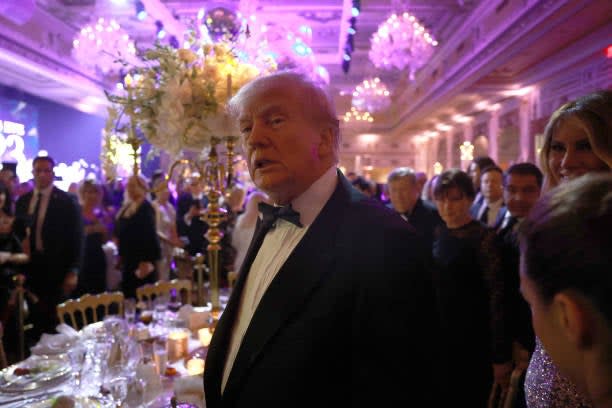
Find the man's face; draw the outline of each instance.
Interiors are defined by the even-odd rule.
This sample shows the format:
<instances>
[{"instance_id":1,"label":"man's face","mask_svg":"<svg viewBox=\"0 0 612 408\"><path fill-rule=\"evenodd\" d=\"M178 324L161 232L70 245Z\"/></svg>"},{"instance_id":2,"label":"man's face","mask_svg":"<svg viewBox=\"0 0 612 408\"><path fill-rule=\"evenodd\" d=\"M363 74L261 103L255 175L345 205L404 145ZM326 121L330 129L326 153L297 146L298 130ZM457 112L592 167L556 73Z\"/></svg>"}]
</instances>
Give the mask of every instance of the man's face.
<instances>
[{"instance_id":1,"label":"man's face","mask_svg":"<svg viewBox=\"0 0 612 408\"><path fill-rule=\"evenodd\" d=\"M35 187L38 189L43 189L51 185L54 179L54 174L53 167L49 161L45 160L38 160L33 166L33 172Z\"/></svg>"},{"instance_id":2,"label":"man's face","mask_svg":"<svg viewBox=\"0 0 612 408\"><path fill-rule=\"evenodd\" d=\"M503 193L503 189L502 174L497 171L487 171L481 178L481 191L484 197L490 202L494 202L502 198Z\"/></svg>"},{"instance_id":3,"label":"man's face","mask_svg":"<svg viewBox=\"0 0 612 408\"><path fill-rule=\"evenodd\" d=\"M267 193L275 203L282 204L288 203L309 188L333 162L329 160L332 150L331 132L319 123L315 123L306 110L310 108L301 102L299 89L292 83L288 82L280 86L276 85L256 90L248 99L240 112L239 123L247 157L249 172L256 186Z\"/></svg>"},{"instance_id":4,"label":"man's face","mask_svg":"<svg viewBox=\"0 0 612 408\"><path fill-rule=\"evenodd\" d=\"M417 186L409 177L403 177L389 182L388 187L390 200L395 210L400 213L404 213L408 211L412 211L417 199Z\"/></svg>"},{"instance_id":5,"label":"man's face","mask_svg":"<svg viewBox=\"0 0 612 408\"><path fill-rule=\"evenodd\" d=\"M541 190L534 175L516 174L509 174L507 177L507 181L504 190L504 200L510 214L515 217L520 218L526 217L537 201L540 195Z\"/></svg>"}]
</instances>

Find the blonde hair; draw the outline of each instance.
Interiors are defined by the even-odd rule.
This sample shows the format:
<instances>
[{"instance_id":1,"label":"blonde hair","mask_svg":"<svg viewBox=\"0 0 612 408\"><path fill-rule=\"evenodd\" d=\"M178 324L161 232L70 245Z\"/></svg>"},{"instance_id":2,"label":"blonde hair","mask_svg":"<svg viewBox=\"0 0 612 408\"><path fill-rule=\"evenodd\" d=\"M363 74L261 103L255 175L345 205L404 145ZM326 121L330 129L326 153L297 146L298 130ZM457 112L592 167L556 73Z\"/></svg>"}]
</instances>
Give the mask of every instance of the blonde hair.
<instances>
[{"instance_id":1,"label":"blonde hair","mask_svg":"<svg viewBox=\"0 0 612 408\"><path fill-rule=\"evenodd\" d=\"M589 94L561 106L551 115L544 132L544 143L540 153L540 162L548 189L560 184L549 165L549 160L553 137L560 127L572 120L579 125L586 133L593 152L611 168L612 164L605 157L612 157L612 91L600 90Z\"/></svg>"}]
</instances>

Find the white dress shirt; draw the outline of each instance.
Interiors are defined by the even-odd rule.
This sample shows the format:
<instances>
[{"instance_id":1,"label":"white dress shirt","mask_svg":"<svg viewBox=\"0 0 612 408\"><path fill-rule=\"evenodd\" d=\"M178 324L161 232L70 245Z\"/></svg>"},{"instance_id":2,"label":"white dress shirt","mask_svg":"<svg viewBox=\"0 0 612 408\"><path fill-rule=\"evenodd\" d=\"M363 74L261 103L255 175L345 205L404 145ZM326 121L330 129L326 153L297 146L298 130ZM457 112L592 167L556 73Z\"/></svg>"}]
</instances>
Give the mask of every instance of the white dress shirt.
<instances>
[{"instance_id":1,"label":"white dress shirt","mask_svg":"<svg viewBox=\"0 0 612 408\"><path fill-rule=\"evenodd\" d=\"M28 214L33 215L36 205L38 198L39 193L41 193L40 197L41 201L39 208L38 217L36 221L36 231L30 231L30 234L35 233L35 249L38 251L42 251L44 250L42 238L42 228L49 202L51 193L53 189L53 185L51 185L41 190L37 189L33 189L33 194L31 200L29 204Z\"/></svg>"},{"instance_id":2,"label":"white dress shirt","mask_svg":"<svg viewBox=\"0 0 612 408\"><path fill-rule=\"evenodd\" d=\"M287 259L304 236L313 222L333 193L337 184L337 171L335 165L327 171L304 192L291 203L294 210L299 211L302 228L282 219L276 220L276 227L268 232L252 264L244 286L232 332L223 374L222 387L223 392L230 374L234 361L251 320L260 301L268 287Z\"/></svg>"},{"instance_id":3,"label":"white dress shirt","mask_svg":"<svg viewBox=\"0 0 612 408\"><path fill-rule=\"evenodd\" d=\"M495 222L498 214L500 210L503 205L503 198L501 198L496 201L491 203L485 198L479 210L477 219L481 221L482 215L483 217L484 212L488 210L487 219L487 224L492 227L495 226Z\"/></svg>"}]
</instances>

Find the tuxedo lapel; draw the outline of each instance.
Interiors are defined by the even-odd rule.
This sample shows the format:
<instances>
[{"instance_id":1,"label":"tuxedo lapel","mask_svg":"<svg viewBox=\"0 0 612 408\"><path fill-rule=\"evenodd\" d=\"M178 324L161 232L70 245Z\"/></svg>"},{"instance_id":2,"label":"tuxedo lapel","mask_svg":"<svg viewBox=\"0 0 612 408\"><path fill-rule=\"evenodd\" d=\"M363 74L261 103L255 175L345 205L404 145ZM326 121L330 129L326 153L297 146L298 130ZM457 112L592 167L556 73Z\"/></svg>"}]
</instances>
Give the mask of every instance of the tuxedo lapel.
<instances>
[{"instance_id":1,"label":"tuxedo lapel","mask_svg":"<svg viewBox=\"0 0 612 408\"><path fill-rule=\"evenodd\" d=\"M239 272L237 281L233 289L227 304L216 327L207 353L205 378L206 391L208 396L207 399L212 399L216 400L221 398L221 382L233 326L238 312L241 296L247 277L249 270L259 248L254 248L257 233L261 226L261 221L258 217L254 235L252 239ZM210 373L209 377L206 373Z\"/></svg>"},{"instance_id":2,"label":"tuxedo lapel","mask_svg":"<svg viewBox=\"0 0 612 408\"><path fill-rule=\"evenodd\" d=\"M238 389L250 366L255 363L267 344L275 335L286 321L300 311L312 293L329 272L337 251L335 247L336 235L343 211L349 199L349 194L344 179L341 175L336 189L305 235L280 270L262 297L244 337L226 385L223 398L231 398L234 390Z\"/></svg>"}]
</instances>

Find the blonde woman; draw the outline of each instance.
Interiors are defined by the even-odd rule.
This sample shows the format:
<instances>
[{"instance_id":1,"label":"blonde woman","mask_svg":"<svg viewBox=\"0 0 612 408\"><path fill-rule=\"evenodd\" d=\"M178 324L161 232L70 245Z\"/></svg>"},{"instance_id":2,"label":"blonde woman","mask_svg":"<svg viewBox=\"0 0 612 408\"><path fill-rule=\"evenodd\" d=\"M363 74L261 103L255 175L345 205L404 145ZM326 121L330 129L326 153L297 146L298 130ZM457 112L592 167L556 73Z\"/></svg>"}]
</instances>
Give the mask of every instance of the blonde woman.
<instances>
[{"instance_id":1,"label":"blonde woman","mask_svg":"<svg viewBox=\"0 0 612 408\"><path fill-rule=\"evenodd\" d=\"M135 297L136 288L146 283L152 283L158 278L155 269L155 262L161 258L161 250L155 223L155 210L146 197L147 191L147 184L144 179L139 176L133 176L128 179L126 190L126 199L117 216L115 231L116 238L118 242L118 249L122 274L122 289L126 298Z\"/></svg>"},{"instance_id":2,"label":"blonde woman","mask_svg":"<svg viewBox=\"0 0 612 408\"><path fill-rule=\"evenodd\" d=\"M600 172L609 172L612 167L612 91L597 91L562 106L553 113L545 130L545 139L541 154L541 163L546 182L546 188L550 189L586 174ZM536 348L532 355L525 381L525 390L528 408L572 408L592 407L591 403L581 393L572 382L560 374L539 340L536 338Z\"/></svg>"}]
</instances>

